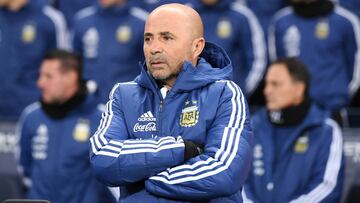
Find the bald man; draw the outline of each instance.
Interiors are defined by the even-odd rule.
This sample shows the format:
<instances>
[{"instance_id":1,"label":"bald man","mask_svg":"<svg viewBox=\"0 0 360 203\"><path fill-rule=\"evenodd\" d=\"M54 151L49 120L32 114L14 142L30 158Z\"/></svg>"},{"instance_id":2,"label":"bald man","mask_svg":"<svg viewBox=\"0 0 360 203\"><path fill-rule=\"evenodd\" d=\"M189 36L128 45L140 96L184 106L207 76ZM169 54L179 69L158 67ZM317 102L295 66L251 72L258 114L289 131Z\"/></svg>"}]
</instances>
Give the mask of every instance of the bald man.
<instances>
[{"instance_id":1,"label":"bald man","mask_svg":"<svg viewBox=\"0 0 360 203\"><path fill-rule=\"evenodd\" d=\"M222 48L204 41L202 21L195 10L180 4L167 4L157 8L148 16L145 27L143 48L146 60L141 73L134 81L116 84L110 94L110 98L97 131L91 138L91 162L97 178L109 186L120 186L120 202L212 202L242 202L241 191L251 163L252 132L250 127L247 103L239 87L230 80L232 71L231 61Z\"/></svg>"}]
</instances>

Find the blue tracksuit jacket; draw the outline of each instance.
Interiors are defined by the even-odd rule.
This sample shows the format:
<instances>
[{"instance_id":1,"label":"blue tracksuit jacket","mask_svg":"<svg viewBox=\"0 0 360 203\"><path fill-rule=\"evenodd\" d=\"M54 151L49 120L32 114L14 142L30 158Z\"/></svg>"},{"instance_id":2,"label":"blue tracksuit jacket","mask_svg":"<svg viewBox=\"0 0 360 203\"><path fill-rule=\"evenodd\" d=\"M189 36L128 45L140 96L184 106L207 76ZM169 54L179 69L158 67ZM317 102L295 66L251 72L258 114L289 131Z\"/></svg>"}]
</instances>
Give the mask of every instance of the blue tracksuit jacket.
<instances>
[{"instance_id":1,"label":"blue tracksuit jacket","mask_svg":"<svg viewBox=\"0 0 360 203\"><path fill-rule=\"evenodd\" d=\"M7 53L0 55L1 67L0 81L1 81L1 88L3 92L0 102L0 116L2 119L17 120L24 108L31 103L35 102L40 97L36 85L40 65L45 54L49 51L56 48L64 48L69 45L66 41L66 24L64 18L61 13L49 6L46 6L43 0L30 0L28 4L20 10L16 12L12 12L4 8L0 8L1 15L6 22L6 26L1 34L1 39L6 39L6 43L2 44Z\"/></svg>"},{"instance_id":2,"label":"blue tracksuit jacket","mask_svg":"<svg viewBox=\"0 0 360 203\"><path fill-rule=\"evenodd\" d=\"M113 88L98 130L91 138L91 160L92 166L99 179L109 186L121 186L120 202L191 202L208 201L213 203L218 202L242 202L241 189L249 168L251 159L252 132L250 127L248 109L245 98L240 89L236 84L228 80L231 74L231 63L225 52L217 46L207 43L196 68L186 61L175 84L163 100L159 89L153 78L148 75L145 66L134 82L120 83ZM184 139L199 143L204 145L204 153L184 162ZM138 192L130 193L139 181L145 181L145 186L139 188Z\"/></svg>"},{"instance_id":3,"label":"blue tracksuit jacket","mask_svg":"<svg viewBox=\"0 0 360 203\"><path fill-rule=\"evenodd\" d=\"M97 82L101 100L102 102L106 102L111 88L118 82L132 81L140 72L140 68L136 67L138 63L144 59L142 51L141 53L143 42L143 30L147 13L138 8L131 8L127 5L120 7L113 7L106 9L101 8L99 4L92 7L85 8L77 13L73 29L73 50L83 56L84 64L84 78L94 80Z\"/></svg>"},{"instance_id":4,"label":"blue tracksuit jacket","mask_svg":"<svg viewBox=\"0 0 360 203\"><path fill-rule=\"evenodd\" d=\"M63 13L66 20L68 26L69 26L71 29L74 18L74 15L80 10L89 6L93 5L96 0L60 0L56 1L56 8L60 10Z\"/></svg>"},{"instance_id":5,"label":"blue tracksuit jacket","mask_svg":"<svg viewBox=\"0 0 360 203\"><path fill-rule=\"evenodd\" d=\"M177 3L183 4L187 2L189 0L138 0L136 1L127 1L132 5L137 6L142 8L149 12L150 12L159 6L164 5L162 4Z\"/></svg>"},{"instance_id":6,"label":"blue tracksuit jacket","mask_svg":"<svg viewBox=\"0 0 360 203\"><path fill-rule=\"evenodd\" d=\"M245 185L244 195L246 202L276 203L301 202L305 203L316 202L336 203L340 202L342 190L344 162L342 155L342 135L341 130L333 120L327 118L327 114L316 107L312 106L302 123L293 127L276 127L269 122L268 117L264 109L252 117L255 140L254 145L254 157L251 171Z\"/></svg>"},{"instance_id":7,"label":"blue tracksuit jacket","mask_svg":"<svg viewBox=\"0 0 360 203\"><path fill-rule=\"evenodd\" d=\"M101 112L96 105L94 95L89 95L86 99L77 109L72 111L63 119L53 119L47 116L41 108L39 103L35 103L26 108L19 123L20 143L20 164L23 170L24 178L24 182L29 188L27 196L32 199L47 199L54 203L109 203L113 201L111 196L106 187L97 181L91 169L88 157L89 136L95 132L97 126L101 118Z\"/></svg>"},{"instance_id":8,"label":"blue tracksuit jacket","mask_svg":"<svg viewBox=\"0 0 360 203\"><path fill-rule=\"evenodd\" d=\"M268 29L268 27L274 14L282 8L286 6L288 1L284 0L239 0L253 11L262 27L264 32L267 33Z\"/></svg>"},{"instance_id":9,"label":"blue tracksuit jacket","mask_svg":"<svg viewBox=\"0 0 360 203\"><path fill-rule=\"evenodd\" d=\"M262 78L266 65L266 48L264 35L260 25L251 10L242 5L237 3L233 3L233 0L223 0L212 6L206 6L199 0L191 0L190 5L199 12L204 23L205 33L204 33L206 40L213 42L224 48L229 55L233 65L233 80L243 89L246 96L249 96L255 89Z\"/></svg>"},{"instance_id":10,"label":"blue tracksuit jacket","mask_svg":"<svg viewBox=\"0 0 360 203\"><path fill-rule=\"evenodd\" d=\"M270 56L272 59L290 56L298 56L308 67L312 78L311 83L310 94L314 101L329 110L336 111L347 106L351 95L355 93L360 83L360 56L359 52L360 46L360 23L356 16L339 6L335 6L334 11L327 15L308 19L296 15L290 7L285 8L277 13L275 17L269 33L269 44Z\"/></svg>"},{"instance_id":11,"label":"blue tracksuit jacket","mask_svg":"<svg viewBox=\"0 0 360 203\"><path fill-rule=\"evenodd\" d=\"M337 0L341 6L342 6L347 9L351 11L359 17L360 17L360 1L354 0Z\"/></svg>"}]
</instances>

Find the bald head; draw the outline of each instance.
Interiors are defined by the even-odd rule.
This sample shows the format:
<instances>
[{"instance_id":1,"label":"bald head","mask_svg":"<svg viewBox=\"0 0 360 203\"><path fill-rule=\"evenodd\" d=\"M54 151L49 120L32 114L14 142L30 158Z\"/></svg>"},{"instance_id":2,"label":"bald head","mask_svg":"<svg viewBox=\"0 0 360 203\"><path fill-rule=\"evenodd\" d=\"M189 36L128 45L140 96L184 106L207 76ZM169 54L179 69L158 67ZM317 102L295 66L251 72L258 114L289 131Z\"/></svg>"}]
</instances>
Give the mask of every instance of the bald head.
<instances>
[{"instance_id":1,"label":"bald head","mask_svg":"<svg viewBox=\"0 0 360 203\"><path fill-rule=\"evenodd\" d=\"M191 7L176 3L171 3L173 4L166 4L158 7L149 14L146 24L155 19L171 19L174 23L178 22L186 25L189 34L192 34L192 39L196 38L203 37L204 30L202 21L200 16L197 11L196 11L192 8Z\"/></svg>"}]
</instances>

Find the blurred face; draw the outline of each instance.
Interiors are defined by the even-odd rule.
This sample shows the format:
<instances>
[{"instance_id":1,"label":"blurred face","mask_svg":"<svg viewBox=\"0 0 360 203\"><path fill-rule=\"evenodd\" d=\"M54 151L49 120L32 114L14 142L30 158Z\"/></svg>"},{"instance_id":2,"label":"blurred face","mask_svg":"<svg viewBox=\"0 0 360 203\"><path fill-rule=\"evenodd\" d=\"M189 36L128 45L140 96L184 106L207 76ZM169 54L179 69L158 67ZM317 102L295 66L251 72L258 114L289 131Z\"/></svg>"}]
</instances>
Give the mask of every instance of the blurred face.
<instances>
[{"instance_id":1,"label":"blurred face","mask_svg":"<svg viewBox=\"0 0 360 203\"><path fill-rule=\"evenodd\" d=\"M8 4L11 0L0 0L0 7L7 6Z\"/></svg>"},{"instance_id":2,"label":"blurred face","mask_svg":"<svg viewBox=\"0 0 360 203\"><path fill-rule=\"evenodd\" d=\"M270 66L265 79L265 86L264 93L266 101L266 106L269 111L275 111L283 109L287 107L297 105L301 103L303 99L303 95L304 93L305 87L304 83L294 81L291 77L285 65L286 64L274 64Z\"/></svg>"},{"instance_id":3,"label":"blurred face","mask_svg":"<svg viewBox=\"0 0 360 203\"><path fill-rule=\"evenodd\" d=\"M217 3L218 2L220 1L218 0L201 0L203 4L208 5L213 5Z\"/></svg>"},{"instance_id":4,"label":"blurred face","mask_svg":"<svg viewBox=\"0 0 360 203\"><path fill-rule=\"evenodd\" d=\"M124 0L99 0L100 5L104 8L108 8L115 5L119 5L124 2L126 1Z\"/></svg>"},{"instance_id":5,"label":"blurred face","mask_svg":"<svg viewBox=\"0 0 360 203\"><path fill-rule=\"evenodd\" d=\"M181 70L185 60L192 61L196 58L192 50L193 39L190 31L191 26L186 23L187 18L174 12L162 11L162 14L149 16L145 26L144 39L144 52L147 67L151 75L157 80L163 81L167 84L173 84Z\"/></svg>"},{"instance_id":6,"label":"blurred face","mask_svg":"<svg viewBox=\"0 0 360 203\"><path fill-rule=\"evenodd\" d=\"M13 11L17 11L19 10L28 3L29 0L10 0L7 5L9 10Z\"/></svg>"},{"instance_id":7,"label":"blurred face","mask_svg":"<svg viewBox=\"0 0 360 203\"><path fill-rule=\"evenodd\" d=\"M44 60L41 66L39 78L37 82L38 87L41 91L42 100L47 104L62 103L68 99L68 92L71 87L73 83L71 74L74 74L74 71L70 71L62 72L60 66L60 61L55 59L50 60Z\"/></svg>"}]
</instances>

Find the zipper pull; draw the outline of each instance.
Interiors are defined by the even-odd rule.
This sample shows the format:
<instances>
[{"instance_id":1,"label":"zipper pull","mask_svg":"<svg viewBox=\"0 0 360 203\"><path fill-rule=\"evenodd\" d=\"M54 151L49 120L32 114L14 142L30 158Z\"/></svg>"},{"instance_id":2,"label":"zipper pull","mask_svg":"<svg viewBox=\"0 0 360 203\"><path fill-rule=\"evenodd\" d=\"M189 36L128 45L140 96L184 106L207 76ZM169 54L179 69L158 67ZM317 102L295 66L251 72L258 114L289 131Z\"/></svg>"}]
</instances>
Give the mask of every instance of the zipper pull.
<instances>
[{"instance_id":1,"label":"zipper pull","mask_svg":"<svg viewBox=\"0 0 360 203\"><path fill-rule=\"evenodd\" d=\"M160 100L159 111L160 112L162 112L163 102L163 100Z\"/></svg>"}]
</instances>

